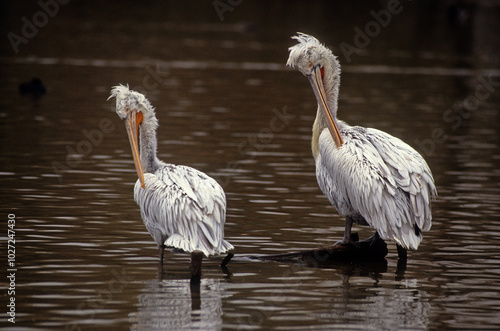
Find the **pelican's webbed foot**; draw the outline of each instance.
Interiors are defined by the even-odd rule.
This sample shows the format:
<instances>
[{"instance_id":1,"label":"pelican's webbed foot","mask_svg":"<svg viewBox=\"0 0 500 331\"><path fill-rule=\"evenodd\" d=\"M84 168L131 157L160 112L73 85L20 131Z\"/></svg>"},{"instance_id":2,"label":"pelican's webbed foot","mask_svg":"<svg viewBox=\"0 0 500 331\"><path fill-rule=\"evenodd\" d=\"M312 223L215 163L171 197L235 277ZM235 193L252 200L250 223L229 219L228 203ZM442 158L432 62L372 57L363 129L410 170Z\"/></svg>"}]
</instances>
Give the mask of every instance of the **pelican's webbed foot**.
<instances>
[{"instance_id":1,"label":"pelican's webbed foot","mask_svg":"<svg viewBox=\"0 0 500 331\"><path fill-rule=\"evenodd\" d=\"M359 247L359 237L358 233L353 233L347 238L345 237L341 240L335 243L335 245L345 245L343 246L351 245L357 247Z\"/></svg>"}]
</instances>

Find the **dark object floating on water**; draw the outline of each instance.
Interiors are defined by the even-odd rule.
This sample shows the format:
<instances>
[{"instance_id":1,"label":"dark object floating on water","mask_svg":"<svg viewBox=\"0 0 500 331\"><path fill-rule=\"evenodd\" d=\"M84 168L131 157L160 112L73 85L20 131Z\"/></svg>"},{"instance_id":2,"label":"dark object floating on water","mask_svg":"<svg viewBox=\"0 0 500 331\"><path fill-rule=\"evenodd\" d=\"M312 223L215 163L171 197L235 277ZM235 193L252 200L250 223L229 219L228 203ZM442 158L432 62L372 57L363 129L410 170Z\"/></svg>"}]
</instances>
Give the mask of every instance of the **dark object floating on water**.
<instances>
[{"instance_id":1,"label":"dark object floating on water","mask_svg":"<svg viewBox=\"0 0 500 331\"><path fill-rule=\"evenodd\" d=\"M384 240L379 237L373 239L373 237L360 242L357 233L351 234L351 244L336 244L332 246L324 247L305 251L273 255L251 256L250 259L268 261L273 261L285 263L297 263L306 265L312 267L318 267L347 264L366 263L368 262L373 263L384 261L388 252L387 245Z\"/></svg>"},{"instance_id":2,"label":"dark object floating on water","mask_svg":"<svg viewBox=\"0 0 500 331\"><path fill-rule=\"evenodd\" d=\"M23 95L30 95L34 97L34 98L38 98L46 93L46 88L45 86L40 79L36 78L34 78L29 82L25 82L20 84L19 87L19 92Z\"/></svg>"}]
</instances>

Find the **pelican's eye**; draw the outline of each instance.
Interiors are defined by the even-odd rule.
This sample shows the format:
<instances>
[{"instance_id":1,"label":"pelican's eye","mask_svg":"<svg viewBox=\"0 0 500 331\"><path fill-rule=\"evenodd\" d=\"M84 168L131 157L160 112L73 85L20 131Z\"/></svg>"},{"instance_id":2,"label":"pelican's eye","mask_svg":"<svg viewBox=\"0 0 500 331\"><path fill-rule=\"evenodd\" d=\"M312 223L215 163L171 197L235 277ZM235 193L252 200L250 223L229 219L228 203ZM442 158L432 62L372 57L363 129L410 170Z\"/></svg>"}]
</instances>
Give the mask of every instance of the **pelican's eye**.
<instances>
[{"instance_id":1,"label":"pelican's eye","mask_svg":"<svg viewBox=\"0 0 500 331\"><path fill-rule=\"evenodd\" d=\"M308 62L308 66L311 70L313 67L313 65L311 61Z\"/></svg>"}]
</instances>

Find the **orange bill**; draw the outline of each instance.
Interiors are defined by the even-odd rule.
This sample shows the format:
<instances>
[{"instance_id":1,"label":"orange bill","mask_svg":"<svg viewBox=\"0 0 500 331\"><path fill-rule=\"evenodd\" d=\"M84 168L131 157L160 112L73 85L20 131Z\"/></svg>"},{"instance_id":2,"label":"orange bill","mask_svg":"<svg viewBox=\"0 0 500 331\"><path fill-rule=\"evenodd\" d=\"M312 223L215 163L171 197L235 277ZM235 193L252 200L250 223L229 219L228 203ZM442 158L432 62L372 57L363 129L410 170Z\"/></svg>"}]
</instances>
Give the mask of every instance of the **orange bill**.
<instances>
[{"instance_id":1,"label":"orange bill","mask_svg":"<svg viewBox=\"0 0 500 331\"><path fill-rule=\"evenodd\" d=\"M312 71L312 74L308 77L311 84L318 103L320 107L324 112L328 128L337 147L340 147L343 143L343 141L336 123L334 115L331 111L326 101L326 95L323 84L321 72L319 67L315 67Z\"/></svg>"},{"instance_id":2,"label":"orange bill","mask_svg":"<svg viewBox=\"0 0 500 331\"><path fill-rule=\"evenodd\" d=\"M142 113L135 110L131 110L127 108L128 117L125 120L125 124L131 147L135 166L137 174L143 188L145 188L144 175L141 164L139 155L138 138L138 127L142 119Z\"/></svg>"}]
</instances>

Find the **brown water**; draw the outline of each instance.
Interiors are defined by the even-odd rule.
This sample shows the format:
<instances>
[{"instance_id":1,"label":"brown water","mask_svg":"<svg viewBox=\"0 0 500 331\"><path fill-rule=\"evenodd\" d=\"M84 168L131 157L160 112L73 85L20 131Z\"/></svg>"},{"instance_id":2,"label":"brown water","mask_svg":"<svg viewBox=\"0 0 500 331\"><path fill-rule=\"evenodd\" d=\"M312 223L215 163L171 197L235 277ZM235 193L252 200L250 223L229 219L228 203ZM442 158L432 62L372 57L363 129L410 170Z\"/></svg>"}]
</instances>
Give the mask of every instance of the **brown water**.
<instances>
[{"instance_id":1,"label":"brown water","mask_svg":"<svg viewBox=\"0 0 500 331\"><path fill-rule=\"evenodd\" d=\"M16 324L9 323L3 313L2 326L13 329L97 329L171 330L188 329L294 330L315 329L413 329L500 328L500 97L499 20L499 7L490 2L480 3L472 13L473 23L453 27L447 19L446 7L401 2L404 10L348 60L339 47L342 41L354 46L355 29L374 20L369 11L385 9L384 5L342 5L316 2L308 9L303 2L243 2L224 14L222 23L210 1L206 5L122 2L70 3L62 6L16 54L5 37L0 60L0 114L2 242L1 265L7 265L7 214L15 214L15 280ZM331 244L343 236L344 222L317 187L309 141L316 104L307 80L299 73L286 69L287 48L294 43L288 38L297 30L316 34L338 54L343 70L339 117L351 124L375 127L402 138L424 155L434 174L439 194L433 206L433 226L418 251L410 252L406 272L398 272L395 245L389 242L389 254L382 265L320 268L248 260L245 256L296 251ZM142 223L132 192L136 176L124 127L107 99L110 88L120 82L146 93L156 107L159 120L159 157L166 161L195 167L216 178L226 191L228 204L226 238L237 248L227 276L218 266L221 257L205 260L200 292L189 289L189 255L167 252L164 276L158 276L156 246ZM1 4L2 34L21 33L23 15L31 20L41 9L36 3L29 9L5 2ZM37 76L47 85L47 94L37 100L18 94L18 84ZM7 310L9 284L2 275L2 310ZM362 238L372 235L370 229L356 228Z\"/></svg>"}]
</instances>

